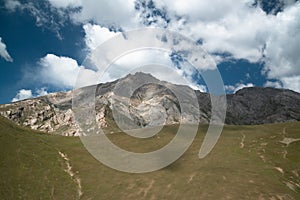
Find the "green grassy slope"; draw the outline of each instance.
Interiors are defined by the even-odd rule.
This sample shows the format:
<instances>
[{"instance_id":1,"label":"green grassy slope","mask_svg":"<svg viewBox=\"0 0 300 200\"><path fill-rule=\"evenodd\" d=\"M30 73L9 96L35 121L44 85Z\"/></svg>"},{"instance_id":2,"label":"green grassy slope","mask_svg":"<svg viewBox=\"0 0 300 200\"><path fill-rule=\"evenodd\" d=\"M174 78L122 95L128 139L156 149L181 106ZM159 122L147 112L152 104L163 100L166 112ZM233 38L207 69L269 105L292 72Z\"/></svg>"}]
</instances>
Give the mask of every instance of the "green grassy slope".
<instances>
[{"instance_id":1,"label":"green grassy slope","mask_svg":"<svg viewBox=\"0 0 300 200\"><path fill-rule=\"evenodd\" d=\"M187 152L178 160L166 168L155 172L144 174L129 174L116 171L101 164L88 153L82 145L79 138L48 135L19 127L0 117L0 199L119 199L300 199L300 141L286 145L279 142L285 138L300 138L300 123L290 123L256 126L226 126L219 141L212 152L204 160L199 160L197 156L207 127L202 125L194 142ZM159 148L171 140L177 127L166 127L163 132L151 139L139 140L130 138L122 133L110 134L110 139L124 148L139 152L143 152ZM66 171L68 162L58 153L60 152L68 157L73 178ZM78 184L78 180L80 180L81 190ZM79 190L83 192L80 197Z\"/></svg>"}]
</instances>

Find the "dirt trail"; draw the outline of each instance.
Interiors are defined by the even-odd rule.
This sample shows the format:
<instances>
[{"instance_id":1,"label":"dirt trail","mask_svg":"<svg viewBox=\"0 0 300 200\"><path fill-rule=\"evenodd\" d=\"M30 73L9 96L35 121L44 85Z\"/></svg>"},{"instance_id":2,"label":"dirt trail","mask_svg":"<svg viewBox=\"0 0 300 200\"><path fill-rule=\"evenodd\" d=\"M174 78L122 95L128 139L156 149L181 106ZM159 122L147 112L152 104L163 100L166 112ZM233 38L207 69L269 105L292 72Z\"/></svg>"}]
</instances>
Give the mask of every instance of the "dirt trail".
<instances>
[{"instance_id":1,"label":"dirt trail","mask_svg":"<svg viewBox=\"0 0 300 200\"><path fill-rule=\"evenodd\" d=\"M282 174L284 174L284 172L282 168L278 167L274 167L274 169L275 169Z\"/></svg>"},{"instance_id":2,"label":"dirt trail","mask_svg":"<svg viewBox=\"0 0 300 200\"><path fill-rule=\"evenodd\" d=\"M297 139L293 138L285 138L279 142L287 145L285 146L288 146L292 143L300 141L300 138L295 138Z\"/></svg>"},{"instance_id":3,"label":"dirt trail","mask_svg":"<svg viewBox=\"0 0 300 200\"><path fill-rule=\"evenodd\" d=\"M242 139L240 144L240 148L244 148L245 144L244 146L244 142L246 137L244 133L242 133Z\"/></svg>"},{"instance_id":4,"label":"dirt trail","mask_svg":"<svg viewBox=\"0 0 300 200\"><path fill-rule=\"evenodd\" d=\"M286 159L287 159L287 156L288 152L289 151L285 150L283 152L283 158Z\"/></svg>"},{"instance_id":5,"label":"dirt trail","mask_svg":"<svg viewBox=\"0 0 300 200\"><path fill-rule=\"evenodd\" d=\"M65 172L70 176L77 185L77 190L79 199L80 199L83 193L82 190L81 181L79 177L75 175L75 174L72 169L72 167L70 163L70 161L66 154L63 153L59 151L60 152L58 152L61 157L65 162L66 166Z\"/></svg>"},{"instance_id":6,"label":"dirt trail","mask_svg":"<svg viewBox=\"0 0 300 200\"><path fill-rule=\"evenodd\" d=\"M155 182L156 181L152 180L151 181L148 186L148 187L140 189L139 194L143 193L143 197L146 197L149 191L152 187Z\"/></svg>"},{"instance_id":7,"label":"dirt trail","mask_svg":"<svg viewBox=\"0 0 300 200\"><path fill-rule=\"evenodd\" d=\"M189 184L193 179L196 175L196 173L192 173L194 174L191 174L187 183Z\"/></svg>"}]
</instances>

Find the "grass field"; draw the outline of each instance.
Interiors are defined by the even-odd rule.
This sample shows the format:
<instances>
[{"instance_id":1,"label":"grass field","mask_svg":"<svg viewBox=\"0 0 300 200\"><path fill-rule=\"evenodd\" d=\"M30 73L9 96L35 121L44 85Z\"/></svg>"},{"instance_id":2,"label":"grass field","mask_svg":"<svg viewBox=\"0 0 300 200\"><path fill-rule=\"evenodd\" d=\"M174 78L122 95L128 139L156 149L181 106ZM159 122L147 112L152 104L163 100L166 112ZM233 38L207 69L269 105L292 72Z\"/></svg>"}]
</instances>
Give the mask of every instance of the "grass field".
<instances>
[{"instance_id":1,"label":"grass field","mask_svg":"<svg viewBox=\"0 0 300 200\"><path fill-rule=\"evenodd\" d=\"M195 140L186 153L176 162L161 170L144 174L130 174L116 171L105 166L92 157L83 146L79 138L45 134L17 126L5 119L0 117L0 199L59 199L149 199L240 199L300 199L300 141L294 141L288 138L300 139L300 122L253 126L226 126L214 150L205 158L199 161L198 156L199 149L203 140L207 126L200 126ZM123 133L110 134L110 139L123 148L138 152L145 152L159 148L172 139L176 130L176 126L169 126L156 136L148 139L133 139Z\"/></svg>"}]
</instances>

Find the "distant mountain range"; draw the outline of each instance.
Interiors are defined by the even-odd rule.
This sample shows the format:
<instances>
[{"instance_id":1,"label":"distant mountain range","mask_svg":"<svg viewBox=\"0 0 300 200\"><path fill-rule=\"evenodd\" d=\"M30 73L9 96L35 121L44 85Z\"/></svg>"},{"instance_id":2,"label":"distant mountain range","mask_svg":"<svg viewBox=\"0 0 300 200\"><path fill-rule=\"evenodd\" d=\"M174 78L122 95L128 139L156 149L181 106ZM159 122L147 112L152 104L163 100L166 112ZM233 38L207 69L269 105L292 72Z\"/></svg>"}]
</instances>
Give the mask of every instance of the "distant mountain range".
<instances>
[{"instance_id":1,"label":"distant mountain range","mask_svg":"<svg viewBox=\"0 0 300 200\"><path fill-rule=\"evenodd\" d=\"M192 90L189 86L177 85L161 81L149 74L139 72L133 75L130 74L123 78L112 82L81 88L82 95L86 94L90 91L95 91L95 101L96 119L100 127L106 127L115 126L112 108L112 103L117 110L118 116L122 116L124 122L128 124L128 127L142 127L155 126L165 124L188 123L198 123L206 124L210 122L211 114L211 103L210 94ZM241 89L234 94L230 94L226 95L227 103L226 124L244 125L248 125L294 121L300 121L300 94L291 90L270 88L254 87ZM20 125L41 131L69 136L77 136L81 134L80 130L74 119L74 114L72 110L72 91L67 92L59 92L36 98L24 100L8 104L0 105L0 114ZM180 104L174 93L169 88L173 88L186 98L187 104L189 99L196 94L199 107L191 105L188 110L182 118ZM136 89L132 87L133 83L144 83L145 81L150 83L142 86ZM121 87L121 92L116 95L112 92L116 86ZM130 102L130 107L127 111L126 102ZM132 93L132 97L126 97L127 93ZM152 82L159 83L154 85ZM169 85L165 88L163 85Z\"/></svg>"}]
</instances>

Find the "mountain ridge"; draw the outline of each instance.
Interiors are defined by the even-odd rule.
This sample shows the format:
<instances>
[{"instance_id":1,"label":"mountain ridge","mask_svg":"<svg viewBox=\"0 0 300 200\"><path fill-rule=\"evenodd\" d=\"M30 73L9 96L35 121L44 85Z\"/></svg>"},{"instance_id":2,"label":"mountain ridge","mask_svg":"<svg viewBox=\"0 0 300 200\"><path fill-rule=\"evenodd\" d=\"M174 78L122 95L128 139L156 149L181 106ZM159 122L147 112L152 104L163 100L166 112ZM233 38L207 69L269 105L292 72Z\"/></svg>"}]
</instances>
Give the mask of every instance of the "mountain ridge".
<instances>
[{"instance_id":1,"label":"mountain ridge","mask_svg":"<svg viewBox=\"0 0 300 200\"><path fill-rule=\"evenodd\" d=\"M182 123L194 123L209 124L211 116L211 103L210 94L194 90L187 86L174 84L159 80L151 75L141 72L137 72L111 82L80 88L82 92L80 98L84 98L91 91L95 92L95 99L96 119L100 127L116 127L112 110L114 106L129 128L133 128ZM226 94L227 103L226 124L243 125L248 125L296 121L300 121L300 94L291 90L283 89L256 87L251 88L244 88L238 91L234 94ZM72 91L66 92L59 92L36 98L0 105L0 114L20 125L28 127L32 129L69 136L78 136L82 134L74 119L74 113L72 110ZM190 106L184 118L181 117L181 109L177 97L169 88L174 88L188 100L195 94L200 107ZM119 88L119 94L114 94L114 88ZM128 110L126 108L126 101L130 102L130 106ZM134 85L144 84L140 87L134 89ZM112 102L112 96L116 98ZM132 93L130 97L125 96Z\"/></svg>"}]
</instances>

